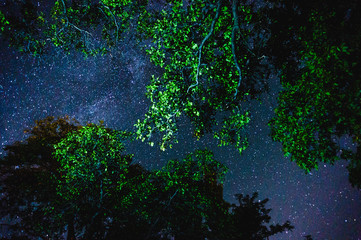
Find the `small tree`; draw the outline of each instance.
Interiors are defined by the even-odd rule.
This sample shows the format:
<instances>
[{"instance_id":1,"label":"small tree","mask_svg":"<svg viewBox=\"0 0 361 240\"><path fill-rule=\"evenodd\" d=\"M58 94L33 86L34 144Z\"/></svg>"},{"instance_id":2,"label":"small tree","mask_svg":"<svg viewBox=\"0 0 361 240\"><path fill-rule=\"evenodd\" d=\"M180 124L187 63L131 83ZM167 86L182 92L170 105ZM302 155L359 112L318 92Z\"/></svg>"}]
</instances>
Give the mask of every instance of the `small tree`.
<instances>
[{"instance_id":1,"label":"small tree","mask_svg":"<svg viewBox=\"0 0 361 240\"><path fill-rule=\"evenodd\" d=\"M226 203L223 199L222 183L227 169L224 165L216 161L213 157L213 153L208 150L197 150L193 153L189 154L182 160L170 160L161 170L154 172L153 180L156 189L152 204L152 216L155 217L152 221L151 237L161 231L166 235L169 234L173 236L177 239L203 239L208 235L211 224L211 220L215 212L223 211L227 211Z\"/></svg>"},{"instance_id":2,"label":"small tree","mask_svg":"<svg viewBox=\"0 0 361 240\"><path fill-rule=\"evenodd\" d=\"M235 195L240 205L232 205L230 217L230 223L228 227L230 231L230 236L233 236L228 239L243 239L262 240L278 233L280 233L286 230L290 230L294 228L288 220L283 224L270 225L268 229L267 225L270 221L271 217L269 215L270 209L266 209L264 205L268 202L268 198L261 201L256 201L257 196L258 198L258 193L254 193L252 196L239 194Z\"/></svg>"},{"instance_id":3,"label":"small tree","mask_svg":"<svg viewBox=\"0 0 361 240\"><path fill-rule=\"evenodd\" d=\"M63 216L72 215L76 218L79 229L86 228L83 234L86 239L104 238L106 233L106 228L107 217L112 215L111 211L114 206L120 206L126 209L130 204L131 193L134 186L129 186L129 182L127 178L129 171L129 167L132 160L132 155L125 155L123 141L127 133L108 129L101 125L91 124L70 135L54 146L55 150L54 157L60 162L62 179L57 186L57 194L63 198L67 206L67 213Z\"/></svg>"},{"instance_id":4,"label":"small tree","mask_svg":"<svg viewBox=\"0 0 361 240\"><path fill-rule=\"evenodd\" d=\"M46 118L35 122L35 127L23 131L31 135L25 140L20 142L18 141L11 145L7 145L4 149L8 154L0 161L0 172L3 177L0 180L1 187L0 191L5 197L1 199L5 210L0 212L1 217L8 215L14 219L21 219L11 226L17 233L22 232L26 235L31 236L40 236L44 238L47 236L54 238L61 235L67 225L71 237L72 222L71 219L65 219L61 222L54 221L54 216L62 209L59 198L56 193L56 186L60 180L59 163L52 157L53 145L57 143L69 133L75 131L81 127L75 119L70 120L68 116L55 118L52 115ZM53 214L48 213L50 209L54 209Z\"/></svg>"}]
</instances>

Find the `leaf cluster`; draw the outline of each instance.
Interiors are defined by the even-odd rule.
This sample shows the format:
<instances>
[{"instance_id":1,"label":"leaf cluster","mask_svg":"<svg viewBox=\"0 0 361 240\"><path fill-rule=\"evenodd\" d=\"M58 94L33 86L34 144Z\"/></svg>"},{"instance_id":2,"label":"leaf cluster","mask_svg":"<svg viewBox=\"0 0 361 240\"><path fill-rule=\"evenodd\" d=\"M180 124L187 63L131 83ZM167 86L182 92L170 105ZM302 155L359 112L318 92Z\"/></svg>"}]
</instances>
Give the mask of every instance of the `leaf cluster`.
<instances>
[{"instance_id":1,"label":"leaf cluster","mask_svg":"<svg viewBox=\"0 0 361 240\"><path fill-rule=\"evenodd\" d=\"M163 151L175 141L178 129L177 124L178 119L182 114L189 118L194 128L194 134L198 139L208 132L214 131L219 122L216 117L218 111L227 115L220 133L215 133L215 138L221 138L221 145L227 145L235 141L240 152L247 146L246 138L242 137L240 130L233 131L227 118L234 119L242 116L236 109L240 106L240 102L248 98L254 98L266 89L260 80L265 74L263 63L257 60L263 50L261 44L263 40L260 36L251 34L251 27L256 28L260 17L252 5L235 3L231 4L223 1L192 1L185 7L182 1L172 1L172 6L159 12L144 12L138 20L138 32L142 38L151 38L154 45L145 50L154 64L164 68L165 72L160 78L152 76L151 83L147 88L147 95L151 102L151 106L144 119L136 124L138 139L147 140L153 145L151 138L155 132L163 135L160 146ZM250 41L258 43L257 48L250 45ZM238 31L236 35L232 33L236 27ZM240 12L239 16L233 13ZM236 6L236 10L231 9Z\"/></svg>"},{"instance_id":2,"label":"leaf cluster","mask_svg":"<svg viewBox=\"0 0 361 240\"><path fill-rule=\"evenodd\" d=\"M342 158L350 160L350 180L352 184L359 187L361 183L355 173L359 167L359 143L360 129L359 122L361 110L360 92L361 86L359 65L360 59L360 46L358 41L361 35L361 29L357 23L360 19L356 14L348 15L350 11L357 11L361 6L354 1L334 4L316 1L312 7L301 1L274 1L283 5L271 14L280 13L276 16L271 15L275 22L271 27L271 31L276 33L271 37L272 51L282 52L282 54L275 54L274 64L282 70L280 76L283 89L278 98L278 105L275 111L275 117L270 121L271 135L273 139L282 143L284 153L291 156L291 160L295 161L301 168L308 172L317 167L319 162L332 163ZM357 146L355 151L351 151L340 146L339 139L348 135Z\"/></svg>"}]
</instances>

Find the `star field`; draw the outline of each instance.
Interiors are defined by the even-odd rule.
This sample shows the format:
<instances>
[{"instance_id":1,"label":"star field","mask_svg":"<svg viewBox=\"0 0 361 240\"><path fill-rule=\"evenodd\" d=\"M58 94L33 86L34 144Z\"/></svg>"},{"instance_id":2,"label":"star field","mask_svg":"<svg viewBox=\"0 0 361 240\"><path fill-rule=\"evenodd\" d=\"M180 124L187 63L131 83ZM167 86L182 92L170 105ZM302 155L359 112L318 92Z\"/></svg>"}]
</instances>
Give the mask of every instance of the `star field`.
<instances>
[{"instance_id":1,"label":"star field","mask_svg":"<svg viewBox=\"0 0 361 240\"><path fill-rule=\"evenodd\" d=\"M203 148L207 147L213 151L216 159L225 164L229 169L224 185L224 196L227 201L235 202L233 195L238 193L249 194L259 191L259 199L270 198L267 206L271 211L272 221L281 223L289 219L296 228L291 232L277 235L269 239L301 239L305 235L310 234L316 239L348 239L353 240L361 239L361 191L352 188L348 181L347 162L339 161L333 166L321 164L319 171L314 171L307 175L294 163L282 155L281 143L276 143L271 140L267 123L273 115L276 104L277 92L281 89L277 79L273 78L270 83L271 93L263 95L262 104L255 102L248 105L252 112L252 123L247 129L250 147L241 155L232 147L217 147L215 140L207 134L200 142L192 138L190 123L185 119L181 119L179 141L172 149L162 152L156 146L152 148L144 143L136 142L128 145L128 151L135 154L135 160L150 168L161 168L169 158L181 158L196 148ZM116 129L131 130L137 119L143 117L149 103L144 94L151 75L160 74L161 70L153 66L144 54L129 41L115 49L108 55L85 59L80 54L44 56L40 59L21 55L2 42L0 48L0 147L25 139L24 129L33 126L35 120L51 115L58 116L68 115L75 118L82 124L104 120L106 126ZM352 148L352 144L343 138L342 144Z\"/></svg>"}]
</instances>

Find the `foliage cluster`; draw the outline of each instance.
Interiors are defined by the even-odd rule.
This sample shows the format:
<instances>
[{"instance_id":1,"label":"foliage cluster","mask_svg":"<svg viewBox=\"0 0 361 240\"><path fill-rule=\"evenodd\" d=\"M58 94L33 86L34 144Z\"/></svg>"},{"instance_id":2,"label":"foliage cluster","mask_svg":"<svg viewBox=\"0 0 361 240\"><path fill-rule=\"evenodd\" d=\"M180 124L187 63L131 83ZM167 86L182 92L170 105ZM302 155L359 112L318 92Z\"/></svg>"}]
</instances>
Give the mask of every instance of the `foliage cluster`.
<instances>
[{"instance_id":1,"label":"foliage cluster","mask_svg":"<svg viewBox=\"0 0 361 240\"><path fill-rule=\"evenodd\" d=\"M147 2L145 1L122 1L100 0L96 1L84 0L57 0L50 6L45 3L45 10L40 7L40 3L29 0L17 2L18 1L8 2L9 6L0 12L0 33L4 39L8 40L10 44L22 52L31 54L34 56L41 54L50 53L59 49L69 54L73 50L77 50L83 53L85 57L90 55L93 56L106 53L111 47L116 45L118 41L123 39L122 33L130 27L130 23L134 17L143 9ZM51 10L46 9L50 7Z\"/></svg>"},{"instance_id":2,"label":"foliage cluster","mask_svg":"<svg viewBox=\"0 0 361 240\"><path fill-rule=\"evenodd\" d=\"M350 160L349 170L351 184L359 188L361 184L360 173L360 138L361 130L359 120L361 116L361 74L359 65L361 53L360 42L361 38L360 17L356 12L360 11L361 7L358 1L349 1L337 3L314 1L311 8L309 4L303 1L273 1L281 5L277 12L265 11L274 22L270 31L274 33L270 39L271 50L269 54L274 56L273 62L281 71L280 78L283 88L278 98L278 105L275 111L275 117L270 121L271 135L273 139L282 143L284 153L291 156L291 160L295 161L299 166L307 172L318 167L318 162L333 163L341 158ZM355 150L344 149L339 143L341 137L349 137L355 145Z\"/></svg>"},{"instance_id":3,"label":"foliage cluster","mask_svg":"<svg viewBox=\"0 0 361 240\"><path fill-rule=\"evenodd\" d=\"M163 135L160 146L163 151L174 142L177 142L176 136L177 130L177 118L184 114L190 119L194 129L194 135L198 139L208 132L213 132L215 138L220 140L220 146L236 143L237 149L241 152L247 147L247 139L244 135L243 127L249 121L247 109L242 109L240 102L249 98L255 98L267 88L262 78L266 76L266 66L259 59L262 55L263 48L258 48L255 53L247 43L253 41L261 46L264 40L260 36L252 34L251 29L259 26L255 23L262 18L253 10L252 5L239 5L236 0L231 3L223 1L191 1L187 6L183 6L183 1L172 1L172 7L164 9L160 12L144 12L138 20L138 33L141 39L151 38L155 45L145 50L151 61L166 70L161 78L152 76L151 83L147 88L147 95L151 101L151 105L143 121L138 120L137 126L138 139L151 141L152 134L159 132ZM227 116L223 120L216 117L217 112L224 112ZM251 22L252 17L256 22ZM216 125L221 125L217 130Z\"/></svg>"},{"instance_id":4,"label":"foliage cluster","mask_svg":"<svg viewBox=\"0 0 361 240\"><path fill-rule=\"evenodd\" d=\"M171 160L160 170L146 170L141 165L132 163L132 154L125 154L124 144L131 138L130 133L109 129L102 125L90 124L84 127L70 123L69 118L59 118L49 117L40 121L30 130L31 134L26 141L7 146L8 155L1 160L1 172L7 174L1 181L2 205L9 207L1 213L1 217L8 215L21 218L12 227L23 236L58 239L66 232L68 239L168 239L168 235L179 239L261 239L293 228L288 221L283 224L269 225L270 217L265 205L268 200L256 201L257 195L249 196L237 195L238 205L228 203L224 200L222 183L227 168L213 158L213 154L208 150L198 150L189 154L182 160Z\"/></svg>"}]
</instances>

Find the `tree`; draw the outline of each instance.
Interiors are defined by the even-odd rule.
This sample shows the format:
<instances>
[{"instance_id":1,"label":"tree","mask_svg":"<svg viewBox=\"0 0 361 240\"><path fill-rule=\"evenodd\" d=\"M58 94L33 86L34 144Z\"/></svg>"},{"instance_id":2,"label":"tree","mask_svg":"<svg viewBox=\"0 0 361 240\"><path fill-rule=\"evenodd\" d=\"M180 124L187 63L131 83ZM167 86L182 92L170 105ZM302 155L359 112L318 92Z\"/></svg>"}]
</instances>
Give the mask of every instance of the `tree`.
<instances>
[{"instance_id":1,"label":"tree","mask_svg":"<svg viewBox=\"0 0 361 240\"><path fill-rule=\"evenodd\" d=\"M160 232L165 236L169 235L173 236L177 239L203 239L208 236L209 227L209 219L213 217L216 212L227 212L227 205L223 199L222 182L227 168L223 165L213 159L213 154L208 150L197 150L193 153L189 154L182 160L169 160L167 164L160 170L154 172L152 180L157 190L151 204L153 213L152 228L148 238L149 239Z\"/></svg>"},{"instance_id":2,"label":"tree","mask_svg":"<svg viewBox=\"0 0 361 240\"><path fill-rule=\"evenodd\" d=\"M258 195L256 193L251 197L240 194L236 195L240 205L230 204L223 199L223 186L222 184L227 168L213 158L213 153L206 149L204 150L197 150L189 154L183 160L169 160L163 168L157 171L152 171L148 178L151 184L144 191L149 192L143 206L147 216L149 226L147 234L142 239L169 239L170 236L180 240L185 239L264 239L268 237L288 230L292 230L293 226L288 221L282 225L278 224L267 227L271 218L269 215L270 209L266 209L265 205L268 200L254 202Z\"/></svg>"},{"instance_id":3,"label":"tree","mask_svg":"<svg viewBox=\"0 0 361 240\"><path fill-rule=\"evenodd\" d=\"M361 126L359 122L361 115L361 74L359 65L361 53L360 42L361 38L360 17L357 13L361 10L361 5L359 1L347 1L335 3L320 1L313 1L311 6L309 2L297 0L293 1L271 1L279 5L275 9L266 13L274 21L270 28L271 35L270 42L270 55L275 56L272 60L276 67L281 69L281 81L283 89L278 98L278 105L275 111L276 115L270 122L271 135L274 140L282 143L284 153L291 156L291 160L296 162L301 168L308 172L317 167L320 162L333 163L341 158L351 160L348 168L350 172L349 178L352 185L361 188L361 182L360 173L361 169L360 154L360 146ZM339 139L346 136L350 137L356 146L356 151L351 151L340 146Z\"/></svg>"},{"instance_id":4,"label":"tree","mask_svg":"<svg viewBox=\"0 0 361 240\"><path fill-rule=\"evenodd\" d=\"M55 119L54 117L50 116L46 118L35 122L35 126L31 129L27 129L23 132L31 134L25 141L17 142L4 148L7 154L0 162L0 171L3 178L1 178L1 193L5 196L2 200L5 207L6 211L1 211L1 218L9 214L13 219L20 218L20 222L16 220L15 225L11 227L17 233L23 232L26 236L38 236L44 239L48 236L54 238L59 237L67 225L71 235L71 218L61 222L54 221L54 216L62 211L59 198L56 194L56 188L60 175L58 162L52 156L53 149L52 145L58 142L69 133L80 128L77 121L67 116ZM53 215L49 214L50 208L55 208Z\"/></svg>"},{"instance_id":5,"label":"tree","mask_svg":"<svg viewBox=\"0 0 361 240\"><path fill-rule=\"evenodd\" d=\"M294 228L288 220L283 224L270 225L269 228L265 225L269 223L271 217L268 215L271 209L266 209L265 205L268 201L268 199L256 202L255 201L258 196L258 193L254 193L251 197L248 195L237 194L236 197L239 203L238 206L233 204L231 213L230 222L228 226L231 238L228 239L252 239L256 240L258 239L262 240L278 233L288 230L292 230Z\"/></svg>"},{"instance_id":6,"label":"tree","mask_svg":"<svg viewBox=\"0 0 361 240\"><path fill-rule=\"evenodd\" d=\"M141 40L152 39L154 43L146 52L154 64L164 69L162 77L153 76L146 93L151 101L151 105L143 120L136 122L138 139L154 144L157 134L161 133L160 147L163 151L177 141L178 119L182 116L188 117L193 125L195 137L199 138L210 131L217 138L220 146L234 144L241 153L248 145L245 127L251 119L252 113L243 102L259 98L261 93L267 91L267 79L270 73L279 73L283 89L279 96L275 116L269 123L273 140L282 142L283 152L307 172L318 167L319 162L333 163L340 158L349 159L350 184L361 187L360 139L360 89L361 85L359 64L360 60L360 16L356 14L361 9L359 0L352 0L336 3L315 2L274 0L259 5L254 1L204 1L196 0L187 2L185 6L181 0L172 1L160 11L145 10L146 1L60 1L55 2L52 12L52 20L46 19L29 0L20 5L20 17L15 17L10 13L0 12L1 34L13 44L33 53L49 42L68 51L75 48L87 54L97 54L103 50L91 50L88 36L93 35L91 27L103 26L103 37L110 47L115 45L121 33L129 27L128 23L132 16L138 16L137 35ZM356 151L350 151L339 146L337 139L346 136L351 137L356 146ZM44 26L52 29L40 31Z\"/></svg>"},{"instance_id":7,"label":"tree","mask_svg":"<svg viewBox=\"0 0 361 240\"><path fill-rule=\"evenodd\" d=\"M183 6L183 1L172 1L172 7L166 8L160 12L143 12L138 21L138 31L141 38L151 38L155 45L145 50L154 64L164 68L164 73L161 78L152 76L151 83L147 88L147 95L152 103L144 119L136 124L138 139L147 140L153 145L153 137L156 132L160 132L163 136L159 146L163 151L168 147L172 147L172 143L177 142L176 136L178 131L177 120L183 114L189 118L194 128L194 135L199 138L208 132L214 132L214 137L219 139L219 146L235 144L240 153L247 147L247 138L244 133L244 127L250 120L250 114L248 110L243 108L241 102L250 99L254 99L267 89L265 79L269 72L263 60L265 33L258 31L262 16L257 13L252 4L248 4L238 1L203 1L198 0L189 2L187 6Z\"/></svg>"},{"instance_id":8,"label":"tree","mask_svg":"<svg viewBox=\"0 0 361 240\"><path fill-rule=\"evenodd\" d=\"M361 8L360 2L352 0L335 4L322 1L311 2L275 0L256 10L254 5L238 1L192 1L184 8L181 1L172 1L172 8L166 9L160 13L145 13L138 23L138 28L143 37L152 38L156 46L146 50L155 64L165 68L162 78L153 77L146 93L152 104L144 120L137 123L138 138L150 141L156 131L164 134L160 144L162 150L176 141L177 119L184 114L190 119L194 127L195 136L199 137L208 132L213 132L215 138L220 139L220 145L235 144L241 153L247 146L247 137L244 133L244 127L250 120L251 112L241 107L241 102L266 90L265 77L271 71L279 72L283 89L278 99L278 106L275 111L276 115L269 123L273 140L282 142L283 152L307 172L318 166L318 162L332 163L341 158L351 160L348 168L350 173L349 178L352 186L361 187L360 137L361 131L359 121L361 112L360 47L361 33L359 12ZM336 141L343 136L349 136L357 146L355 152L342 148ZM222 124L216 116L217 112L225 117Z\"/></svg>"},{"instance_id":9,"label":"tree","mask_svg":"<svg viewBox=\"0 0 361 240\"><path fill-rule=\"evenodd\" d=\"M50 53L54 50L60 49L67 53L76 50L80 51L86 56L106 53L112 47L116 45L119 40L123 39L122 33L130 28L130 22L144 7L148 1L136 1L124 0L120 1L102 0L95 1L85 0L59 0L47 3L41 3L28 0L24 1L10 1L4 6L4 10L0 11L0 33L4 39L8 40L9 44L17 48L22 52L29 53L35 56L46 53Z\"/></svg>"},{"instance_id":10,"label":"tree","mask_svg":"<svg viewBox=\"0 0 361 240\"><path fill-rule=\"evenodd\" d=\"M213 153L206 149L204 150L197 150L193 153L189 154L182 160L172 160L168 161L167 165L160 170L155 174L160 182L158 189L162 189L160 193L155 193L163 198L156 198L158 203L152 203L152 207L159 208L154 215L158 218L154 221L154 226L160 225L156 232L162 232L165 236L169 235L181 240L186 239L265 239L268 237L294 228L289 221L281 225L279 224L267 226L271 218L269 215L270 209L265 208L268 199L261 201L255 201L258 195L256 192L252 197L239 194L235 195L240 205L230 204L223 199L223 185L222 185L227 168L213 158Z\"/></svg>"},{"instance_id":11,"label":"tree","mask_svg":"<svg viewBox=\"0 0 361 240\"><path fill-rule=\"evenodd\" d=\"M167 239L169 235L181 239L238 239L242 231L242 236L257 236L259 240L291 228L288 222L282 225L270 226L271 230L264 226L269 220L269 211L264 208L265 200L261 202L254 202L256 195L251 198L239 195L240 206L232 205L223 200L222 183L227 168L213 158L213 154L208 150L198 150L189 154L182 160L170 160L162 169L148 171L138 164L131 164L132 155L125 152L124 143L132 134L122 131L105 128L102 123L79 126L70 123L67 118L55 120L53 116L36 122L36 126L31 131L32 135L20 147L19 143L7 147L9 155L3 160L1 172L8 175L2 183L1 193L5 193L8 207L3 213L21 217L21 221L15 225L17 230L25 229L25 237L35 237L59 239L67 231L67 239ZM47 151L47 158L39 159ZM28 147L43 146L29 150ZM9 167L19 166L20 170ZM242 223L248 223L247 227Z\"/></svg>"},{"instance_id":12,"label":"tree","mask_svg":"<svg viewBox=\"0 0 361 240\"><path fill-rule=\"evenodd\" d=\"M138 164L128 165L131 161L131 155L119 155L124 148L122 143L132 135L121 131L114 131L91 123L84 127L80 126L74 118L72 123L68 116L56 119L50 116L37 122L35 127L25 131L31 134L25 142L16 142L12 145L4 147L8 154L1 162L1 172L5 177L1 179L1 193L6 195L2 200L6 210L1 212L1 217L9 215L14 219L21 218L11 228L18 234L21 230L25 236L41 237L45 240L49 237L57 239L67 231L67 239L74 239L83 235L88 236L92 234L88 226L92 226L98 235L104 230L99 222L114 228L125 216L129 217L130 213L125 212L127 202L131 202L131 198L125 192L133 193L137 190L140 192L142 186L141 181L146 178L145 170ZM70 173L68 160L73 158L58 160L64 154L85 154L81 150L89 150L90 147L95 149L95 158L89 160L95 161L104 156L108 156L98 166L96 162L83 162ZM114 212L110 222L98 220L97 216L110 211ZM121 177L126 178L128 182L124 182L121 191L124 201L120 201L119 192L114 185L119 184ZM99 194L96 194L96 190L104 191L104 196L103 204L112 208L97 207L101 210L96 208L99 204ZM116 159L127 165L121 176L117 168ZM108 169L99 176L95 170L103 170L103 163ZM104 186L100 187L98 182L93 182L94 178L104 182ZM76 198L77 191L82 193L83 198ZM73 152L68 151L70 146L78 151ZM88 184L87 188L80 190L83 184ZM89 175L76 175L83 173L88 170ZM62 148L66 142L67 146L66 152ZM135 216L134 209L128 210ZM87 225L85 233L81 230ZM105 145L94 148L98 144ZM133 221L129 225L140 222ZM108 190L113 186L112 193ZM118 212L123 211L123 216ZM97 229L94 222L98 223ZM118 151L113 147L119 147ZM89 136L91 141L87 142ZM70 184L76 181L75 185Z\"/></svg>"},{"instance_id":13,"label":"tree","mask_svg":"<svg viewBox=\"0 0 361 240\"><path fill-rule=\"evenodd\" d=\"M114 225L114 212L121 212L129 207L135 194L135 190L139 189L133 182L138 176L129 177L130 165L133 155L125 154L123 141L129 134L125 132L107 129L101 125L89 124L89 125L69 135L53 147L55 148L54 157L61 163L60 172L62 176L62 180L57 187L57 194L60 195L67 206L67 211L61 217L66 219L67 215L74 216L79 233L85 226L85 232L82 234L85 239L104 239L106 236L106 230L108 227L106 224L108 217Z\"/></svg>"}]
</instances>

